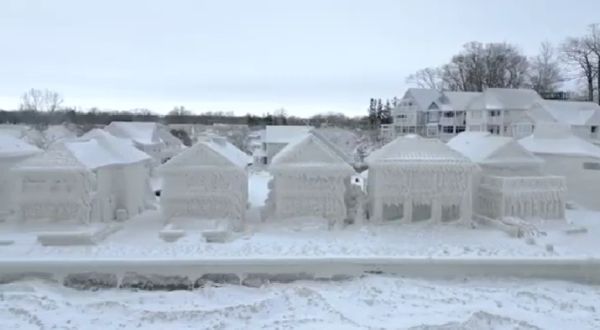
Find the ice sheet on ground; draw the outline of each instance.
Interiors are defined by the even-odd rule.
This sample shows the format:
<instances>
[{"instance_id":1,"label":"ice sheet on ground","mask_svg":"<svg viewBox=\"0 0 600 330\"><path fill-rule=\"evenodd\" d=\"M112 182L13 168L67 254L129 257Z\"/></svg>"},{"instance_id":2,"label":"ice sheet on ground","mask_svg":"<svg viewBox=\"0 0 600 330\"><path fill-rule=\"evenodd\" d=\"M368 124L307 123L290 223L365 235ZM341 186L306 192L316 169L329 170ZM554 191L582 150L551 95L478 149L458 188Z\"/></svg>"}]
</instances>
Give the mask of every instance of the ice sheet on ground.
<instances>
[{"instance_id":1,"label":"ice sheet on ground","mask_svg":"<svg viewBox=\"0 0 600 330\"><path fill-rule=\"evenodd\" d=\"M268 284L259 288L224 285L219 287L209 286L191 291L138 291L111 289L94 292L78 291L47 282L29 281L0 285L0 329L28 328L69 328L102 329L125 328L162 329L253 329L257 328L300 329L362 329L383 328L406 329L596 329L600 327L598 312L600 297L600 288L558 281L531 281L506 279L431 281L382 276L371 276L352 280L335 282L297 282L289 284Z\"/></svg>"}]
</instances>

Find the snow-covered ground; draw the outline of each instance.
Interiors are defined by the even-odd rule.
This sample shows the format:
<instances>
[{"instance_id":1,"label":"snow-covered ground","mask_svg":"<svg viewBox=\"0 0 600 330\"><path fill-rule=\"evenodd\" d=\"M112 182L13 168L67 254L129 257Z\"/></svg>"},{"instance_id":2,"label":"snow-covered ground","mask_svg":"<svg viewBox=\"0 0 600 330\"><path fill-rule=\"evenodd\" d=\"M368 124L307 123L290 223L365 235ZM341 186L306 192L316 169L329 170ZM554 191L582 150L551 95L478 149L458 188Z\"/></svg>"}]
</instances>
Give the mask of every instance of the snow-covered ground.
<instances>
[{"instance_id":1,"label":"snow-covered ground","mask_svg":"<svg viewBox=\"0 0 600 330\"><path fill-rule=\"evenodd\" d=\"M600 287L588 286L556 281L495 280L428 281L384 276L369 276L352 280L335 282L297 282L289 284L274 284L256 288L227 285L219 287L205 287L191 291L155 292L123 290L78 291L47 282L31 281L0 285L0 329L115 329L119 328L168 329L256 329L260 328L279 329L367 329L382 328L407 329L600 329Z\"/></svg>"},{"instance_id":2,"label":"snow-covered ground","mask_svg":"<svg viewBox=\"0 0 600 330\"><path fill-rule=\"evenodd\" d=\"M122 229L95 246L45 247L36 242L36 236L30 230L7 224L0 224L0 241L13 240L14 244L0 246L0 259L37 257L74 258L153 258L250 257L341 256L484 256L508 257L513 256L531 257L542 256L600 256L600 213L582 210L569 210L567 214L571 224L560 222L548 222L537 226L547 234L536 238L534 244L523 239L516 239L499 230L492 228L472 228L463 226L431 224L392 224L376 226L352 227L331 231L326 230L324 223L314 223L310 226L287 222L283 224L273 223L263 223L259 220L257 207L263 204L268 192L266 186L270 176L262 172L250 175L250 202L253 207L249 212L248 225L245 232L238 234L228 243L206 243L199 232L189 232L177 242L169 243L159 238L158 233L164 226L157 211L149 211L125 223ZM564 229L586 227L587 233L567 234ZM551 244L554 250L548 250L546 244Z\"/></svg>"}]
</instances>

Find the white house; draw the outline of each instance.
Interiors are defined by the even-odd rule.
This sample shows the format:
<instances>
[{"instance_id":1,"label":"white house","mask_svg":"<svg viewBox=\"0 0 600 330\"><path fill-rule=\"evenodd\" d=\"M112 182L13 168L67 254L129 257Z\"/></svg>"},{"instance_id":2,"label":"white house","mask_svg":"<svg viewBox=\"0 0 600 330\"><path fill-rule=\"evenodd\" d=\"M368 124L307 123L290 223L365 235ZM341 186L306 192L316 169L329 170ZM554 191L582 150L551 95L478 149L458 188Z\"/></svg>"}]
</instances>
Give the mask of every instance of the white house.
<instances>
[{"instance_id":1,"label":"white house","mask_svg":"<svg viewBox=\"0 0 600 330\"><path fill-rule=\"evenodd\" d=\"M567 199L588 208L600 211L600 197L598 193L598 187L600 187L600 148L573 134L568 125L560 124L537 124L533 134L518 141L523 147L537 156L545 160L545 171L549 174L566 177L568 192Z\"/></svg>"},{"instance_id":2,"label":"white house","mask_svg":"<svg viewBox=\"0 0 600 330\"><path fill-rule=\"evenodd\" d=\"M568 125L575 135L593 143L600 143L600 133L598 132L600 127L600 107L597 103L591 102L565 101L549 100L544 100L533 105L530 111L536 122L554 122Z\"/></svg>"},{"instance_id":3,"label":"white house","mask_svg":"<svg viewBox=\"0 0 600 330\"><path fill-rule=\"evenodd\" d=\"M338 224L347 218L346 190L355 171L345 160L343 154L320 136L311 133L306 135L301 139L289 144L274 157L269 168L274 178L269 184L271 189L267 202L267 217L278 219L305 217L319 217L327 220L332 224Z\"/></svg>"},{"instance_id":4,"label":"white house","mask_svg":"<svg viewBox=\"0 0 600 330\"><path fill-rule=\"evenodd\" d=\"M367 188L369 201L369 216L372 222L380 222L400 220L407 222L426 220L430 219L436 222L457 220L470 221L472 212L472 193L473 179L477 166L468 159L450 148L438 139L432 139L422 138L415 135L410 135L405 137L400 137L373 152L366 160L369 167Z\"/></svg>"},{"instance_id":5,"label":"white house","mask_svg":"<svg viewBox=\"0 0 600 330\"><path fill-rule=\"evenodd\" d=\"M175 223L182 226L193 226L201 220L213 220L222 221L238 230L243 224L248 197L248 187L246 167L251 161L250 157L221 137L212 136L200 139L196 144L180 153L161 166L158 170L163 179L163 185L160 201L162 215L167 223Z\"/></svg>"},{"instance_id":6,"label":"white house","mask_svg":"<svg viewBox=\"0 0 600 330\"><path fill-rule=\"evenodd\" d=\"M534 104L542 101L542 99L534 90L528 89L492 88L488 88L470 102L466 110L466 119L467 131L484 132L489 132L496 135L507 136L518 138L530 135L533 131L535 124L535 120L530 116L528 111Z\"/></svg>"},{"instance_id":7,"label":"white house","mask_svg":"<svg viewBox=\"0 0 600 330\"><path fill-rule=\"evenodd\" d=\"M121 221L140 213L150 206L153 196L150 188L149 171L150 156L136 149L129 140L117 138L100 130L89 132L87 137L61 143L42 155L30 158L14 167L18 178L17 201L21 220L39 220L43 219L73 221L84 223L95 222Z\"/></svg>"},{"instance_id":8,"label":"white house","mask_svg":"<svg viewBox=\"0 0 600 330\"><path fill-rule=\"evenodd\" d=\"M5 214L10 213L13 203L13 197L16 189L14 179L10 171L15 165L25 159L41 152L41 150L36 147L10 135L0 132L0 218Z\"/></svg>"},{"instance_id":9,"label":"white house","mask_svg":"<svg viewBox=\"0 0 600 330\"><path fill-rule=\"evenodd\" d=\"M458 135L449 141L448 146L464 155L480 166L481 172L476 175L474 193L474 212L487 217L499 219L509 216L523 218L564 219L564 212L566 196L566 185L564 177L550 176L543 174L544 161L525 149L515 139L494 135L487 132L465 132Z\"/></svg>"},{"instance_id":10,"label":"white house","mask_svg":"<svg viewBox=\"0 0 600 330\"><path fill-rule=\"evenodd\" d=\"M466 112L467 107L474 98L481 94L476 92L460 92L440 91L429 89L411 88L405 94L398 104L392 111L392 116L394 135L399 136L410 134L417 134L424 137L439 138L445 141L459 133L466 130Z\"/></svg>"},{"instance_id":11,"label":"white house","mask_svg":"<svg viewBox=\"0 0 600 330\"><path fill-rule=\"evenodd\" d=\"M126 122L114 121L105 127L105 130L118 137L132 140L137 148L153 157L156 162L163 163L181 151L184 147L180 140L175 137L169 132L168 127L154 122Z\"/></svg>"},{"instance_id":12,"label":"white house","mask_svg":"<svg viewBox=\"0 0 600 330\"><path fill-rule=\"evenodd\" d=\"M307 126L291 126L266 126L265 131L263 146L264 153L263 164L270 164L273 157L287 145L303 137L314 128Z\"/></svg>"}]
</instances>

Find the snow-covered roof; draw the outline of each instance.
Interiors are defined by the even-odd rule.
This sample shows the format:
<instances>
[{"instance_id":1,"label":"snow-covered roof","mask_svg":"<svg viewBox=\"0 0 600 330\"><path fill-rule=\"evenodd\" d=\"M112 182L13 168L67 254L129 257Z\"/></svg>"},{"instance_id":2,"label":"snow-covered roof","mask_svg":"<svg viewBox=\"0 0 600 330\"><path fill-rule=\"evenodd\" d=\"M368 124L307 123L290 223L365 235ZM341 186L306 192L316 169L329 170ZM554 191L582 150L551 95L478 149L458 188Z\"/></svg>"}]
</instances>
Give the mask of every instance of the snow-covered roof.
<instances>
[{"instance_id":1,"label":"snow-covered roof","mask_svg":"<svg viewBox=\"0 0 600 330\"><path fill-rule=\"evenodd\" d=\"M419 108L423 110L428 109L431 103L439 99L443 95L439 91L434 89L414 88L409 88L405 94L403 98L411 97L417 104Z\"/></svg>"},{"instance_id":2,"label":"snow-covered roof","mask_svg":"<svg viewBox=\"0 0 600 330\"><path fill-rule=\"evenodd\" d=\"M160 140L157 134L157 124L154 122L131 122L113 121L105 128L113 134L123 138L128 138L140 144L148 145L160 143Z\"/></svg>"},{"instance_id":3,"label":"snow-covered roof","mask_svg":"<svg viewBox=\"0 0 600 330\"><path fill-rule=\"evenodd\" d=\"M55 170L66 171L87 171L87 169L74 155L74 154L63 145L61 144L52 147L52 148L27 159L15 166L15 170L20 171L26 171L30 170L43 171Z\"/></svg>"},{"instance_id":4,"label":"snow-covered roof","mask_svg":"<svg viewBox=\"0 0 600 330\"><path fill-rule=\"evenodd\" d=\"M569 126L565 124L551 123L537 124L533 134L520 140L519 143L529 151L535 154L548 154L572 156L584 156L598 158L600 159L600 148L574 135L570 130Z\"/></svg>"},{"instance_id":5,"label":"snow-covered roof","mask_svg":"<svg viewBox=\"0 0 600 330\"><path fill-rule=\"evenodd\" d=\"M424 138L414 135L406 135L395 139L369 155L366 160L367 164L382 163L386 163L410 161L441 162L461 163L470 164L470 160L456 151L452 149L438 139L432 139Z\"/></svg>"},{"instance_id":6,"label":"snow-covered roof","mask_svg":"<svg viewBox=\"0 0 600 330\"><path fill-rule=\"evenodd\" d=\"M447 102L453 110L465 110L470 103L477 97L481 95L481 92L453 92L447 91L449 92L443 92L443 96Z\"/></svg>"},{"instance_id":7,"label":"snow-covered roof","mask_svg":"<svg viewBox=\"0 0 600 330\"><path fill-rule=\"evenodd\" d=\"M234 166L244 169L248 164L252 162L252 158L222 137L218 136L207 136L201 137L198 142L172 158L160 167L162 171L182 167L209 166Z\"/></svg>"},{"instance_id":8,"label":"snow-covered roof","mask_svg":"<svg viewBox=\"0 0 600 330\"><path fill-rule=\"evenodd\" d=\"M11 135L0 132L0 158L11 157L18 157L32 155L42 151L38 148L28 143Z\"/></svg>"},{"instance_id":9,"label":"snow-covered roof","mask_svg":"<svg viewBox=\"0 0 600 330\"><path fill-rule=\"evenodd\" d=\"M493 135L488 132L462 132L448 141L447 145L451 148L459 152L474 162L479 163L504 163L508 162L513 163L539 163L544 162L525 149L512 138L503 136Z\"/></svg>"},{"instance_id":10,"label":"snow-covered roof","mask_svg":"<svg viewBox=\"0 0 600 330\"><path fill-rule=\"evenodd\" d=\"M503 109L518 110L526 110L536 103L542 101L542 99L534 90L528 89L495 88L494 88L488 88L483 93L472 100L468 106L468 110L499 110Z\"/></svg>"},{"instance_id":11,"label":"snow-covered roof","mask_svg":"<svg viewBox=\"0 0 600 330\"><path fill-rule=\"evenodd\" d=\"M330 168L334 167L340 169L342 174L346 171L354 171L344 158L332 145L328 143L321 136L311 133L306 135L302 138L289 144L280 151L271 161L270 169L293 168L303 167L324 168Z\"/></svg>"},{"instance_id":12,"label":"snow-covered roof","mask_svg":"<svg viewBox=\"0 0 600 330\"><path fill-rule=\"evenodd\" d=\"M94 129L75 141L64 142L64 146L71 151L76 158L89 169L96 169L104 166L133 164L150 160L150 156L134 147L130 140L115 137L108 133L102 130Z\"/></svg>"},{"instance_id":13,"label":"snow-covered roof","mask_svg":"<svg viewBox=\"0 0 600 330\"><path fill-rule=\"evenodd\" d=\"M593 102L562 101L555 100L545 100L540 103L557 122L573 125L600 125L600 105Z\"/></svg>"},{"instance_id":14,"label":"snow-covered roof","mask_svg":"<svg viewBox=\"0 0 600 330\"><path fill-rule=\"evenodd\" d=\"M288 126L266 126L265 133L265 143L289 143L294 141L302 137L312 130L314 127L306 126Z\"/></svg>"}]
</instances>

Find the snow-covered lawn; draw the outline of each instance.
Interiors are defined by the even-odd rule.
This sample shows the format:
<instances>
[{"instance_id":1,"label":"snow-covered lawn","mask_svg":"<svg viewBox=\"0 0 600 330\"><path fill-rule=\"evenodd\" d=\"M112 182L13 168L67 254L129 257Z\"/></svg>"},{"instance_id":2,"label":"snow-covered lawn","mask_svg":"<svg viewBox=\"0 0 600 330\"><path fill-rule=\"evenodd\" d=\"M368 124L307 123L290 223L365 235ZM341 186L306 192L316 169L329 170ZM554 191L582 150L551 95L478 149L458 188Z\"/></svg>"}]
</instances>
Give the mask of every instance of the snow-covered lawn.
<instances>
[{"instance_id":1,"label":"snow-covered lawn","mask_svg":"<svg viewBox=\"0 0 600 330\"><path fill-rule=\"evenodd\" d=\"M258 207L264 203L268 193L267 184L269 176L262 171L250 177L250 200L251 206L246 231L235 236L231 241L224 243L206 243L200 233L191 231L178 241L170 243L162 240L157 233L164 227L158 211L149 211L124 223L123 228L96 246L45 247L36 242L36 234L6 224L0 225L0 241L13 240L14 244L0 245L0 258L54 257L59 258L83 257L98 258L185 258L218 257L335 256L496 256L500 257L521 256L600 256L600 212L569 210L567 215L571 224L559 222L549 222L537 226L548 235L535 238L534 244L528 244L525 239L516 239L499 230L491 228L471 228L462 226L431 224L392 224L376 226L352 227L331 231L326 230L323 223L312 226L301 226L296 223L262 223L258 218ZM585 227L588 233L568 234L563 230L575 227ZM553 244L553 251L545 249L547 244Z\"/></svg>"},{"instance_id":2,"label":"snow-covered lawn","mask_svg":"<svg viewBox=\"0 0 600 330\"><path fill-rule=\"evenodd\" d=\"M207 287L191 291L153 292L124 290L78 291L46 282L30 281L0 285L0 329L114 329L118 328L169 329L254 329L262 328L292 329L370 329L374 328L417 329L600 329L600 287L555 281L495 280L428 281L384 276L370 276L341 282L297 282L289 284L275 284L257 288L237 286Z\"/></svg>"}]
</instances>

